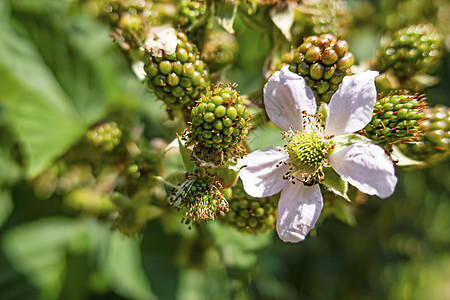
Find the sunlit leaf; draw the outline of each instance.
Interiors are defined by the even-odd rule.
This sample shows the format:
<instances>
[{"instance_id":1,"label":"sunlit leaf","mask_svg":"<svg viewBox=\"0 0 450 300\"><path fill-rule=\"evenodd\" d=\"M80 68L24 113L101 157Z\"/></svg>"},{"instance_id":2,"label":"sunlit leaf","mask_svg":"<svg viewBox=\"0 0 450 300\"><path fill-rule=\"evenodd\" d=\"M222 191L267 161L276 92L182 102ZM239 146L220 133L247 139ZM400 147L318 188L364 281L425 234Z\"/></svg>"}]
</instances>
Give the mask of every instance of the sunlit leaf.
<instances>
[{"instance_id":1,"label":"sunlit leaf","mask_svg":"<svg viewBox=\"0 0 450 300\"><path fill-rule=\"evenodd\" d=\"M229 33L234 34L233 23L234 25L234 20L236 16L237 9L237 5L235 1L229 0L218 0L220 1L215 1L215 16L218 21L219 24L223 26L223 28L229 32Z\"/></svg>"},{"instance_id":2,"label":"sunlit leaf","mask_svg":"<svg viewBox=\"0 0 450 300\"><path fill-rule=\"evenodd\" d=\"M346 181L342 180L340 176L334 169L330 168L323 168L324 175L324 179L322 183L326 188L335 194L347 200L347 201L351 201L350 200L347 194L348 187L348 183Z\"/></svg>"}]
</instances>

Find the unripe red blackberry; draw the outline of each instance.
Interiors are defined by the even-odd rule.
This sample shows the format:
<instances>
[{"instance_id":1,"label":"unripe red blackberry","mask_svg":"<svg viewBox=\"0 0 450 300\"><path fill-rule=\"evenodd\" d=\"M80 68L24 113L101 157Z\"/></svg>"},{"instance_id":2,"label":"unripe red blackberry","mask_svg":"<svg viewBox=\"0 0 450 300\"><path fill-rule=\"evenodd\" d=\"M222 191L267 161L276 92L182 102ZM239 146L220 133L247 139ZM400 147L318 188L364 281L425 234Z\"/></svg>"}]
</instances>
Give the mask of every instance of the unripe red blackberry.
<instances>
[{"instance_id":1,"label":"unripe red blackberry","mask_svg":"<svg viewBox=\"0 0 450 300\"><path fill-rule=\"evenodd\" d=\"M232 196L229 201L230 210L225 217L221 219L224 222L242 232L255 234L272 230L275 228L278 201L278 197L274 195L274 196L262 198L255 198L248 195L244 191L241 183L237 183L232 189Z\"/></svg>"},{"instance_id":2,"label":"unripe red blackberry","mask_svg":"<svg viewBox=\"0 0 450 300\"><path fill-rule=\"evenodd\" d=\"M307 84L313 91L318 102L322 101L328 103L335 92L338 88L344 77L352 74L350 69L354 62L354 57L348 50L348 46L347 42L343 40L339 40L334 36L330 34L325 34L318 36L311 36L305 39L303 43L293 52L284 55L277 69L281 69L282 66L289 65L289 69L293 72L298 74L304 78Z\"/></svg>"},{"instance_id":3,"label":"unripe red blackberry","mask_svg":"<svg viewBox=\"0 0 450 300\"><path fill-rule=\"evenodd\" d=\"M241 157L245 154L245 149L241 146L241 142L247 138L249 123L251 117L249 111L242 98L236 90L234 86L223 87L216 87L199 100L191 112L192 123L190 128L188 129L186 138L189 144L194 145L193 153L195 157L203 161L210 162L217 164L222 164L229 159L237 159Z\"/></svg>"},{"instance_id":4,"label":"unripe red blackberry","mask_svg":"<svg viewBox=\"0 0 450 300\"><path fill-rule=\"evenodd\" d=\"M95 125L87 132L86 137L89 142L94 145L102 149L107 152L113 150L120 142L122 134L122 130L120 129L118 124L114 121L107 121Z\"/></svg>"},{"instance_id":5,"label":"unripe red blackberry","mask_svg":"<svg viewBox=\"0 0 450 300\"><path fill-rule=\"evenodd\" d=\"M175 110L179 110L185 107L189 109L195 105L195 101L205 94L209 86L210 82L209 72L206 65L200 58L195 44L189 42L185 34L180 32L176 32L177 44L173 53L167 53L164 49L155 55L154 51L149 51L146 53L144 69L148 78L148 85L154 92L156 96L167 104L169 113Z\"/></svg>"},{"instance_id":6,"label":"unripe red blackberry","mask_svg":"<svg viewBox=\"0 0 450 300\"><path fill-rule=\"evenodd\" d=\"M424 134L418 142L399 145L401 151L407 156L419 161L424 161L431 164L445 160L450 155L450 108L439 105L425 109L425 120L422 125L422 130Z\"/></svg>"},{"instance_id":7,"label":"unripe red blackberry","mask_svg":"<svg viewBox=\"0 0 450 300\"><path fill-rule=\"evenodd\" d=\"M319 35L329 33L341 37L347 34L351 20L351 12L344 0L303 0L301 14L298 14L299 18L294 24L294 31L301 31L302 36L315 35Z\"/></svg>"},{"instance_id":8,"label":"unripe red blackberry","mask_svg":"<svg viewBox=\"0 0 450 300\"><path fill-rule=\"evenodd\" d=\"M210 22L209 18L205 18L203 26L198 26L194 29L189 28L201 19L204 15L208 13L208 5L206 1L198 1L182 0L178 2L178 7L176 15L175 14L174 24L176 28L179 27L180 31L186 31L188 38L196 44L200 48L202 48L206 33Z\"/></svg>"},{"instance_id":9,"label":"unripe red blackberry","mask_svg":"<svg viewBox=\"0 0 450 300\"><path fill-rule=\"evenodd\" d=\"M379 96L374 108L371 122L364 128L364 132L367 137L373 140L377 143L383 146L391 144L405 143L417 140L421 134L421 126L424 116L425 103L421 95L408 95L406 92L401 94L391 94L385 97Z\"/></svg>"},{"instance_id":10,"label":"unripe red blackberry","mask_svg":"<svg viewBox=\"0 0 450 300\"><path fill-rule=\"evenodd\" d=\"M430 73L434 67L438 64L442 55L443 38L436 30L432 24L421 24L408 27L400 30L392 35L390 41L383 45L378 52L378 58L379 70L383 72L390 70L399 78L408 78L420 73Z\"/></svg>"},{"instance_id":11,"label":"unripe red blackberry","mask_svg":"<svg viewBox=\"0 0 450 300\"><path fill-rule=\"evenodd\" d=\"M186 173L186 180L176 189L175 189L170 197L170 205L174 205L179 210L183 210L183 216L182 223L189 225L193 223L197 223L203 221L213 220L219 216L224 216L228 212L229 206L227 201L220 190L221 187L219 183L214 181L211 176L202 176L196 172L191 173Z\"/></svg>"}]
</instances>

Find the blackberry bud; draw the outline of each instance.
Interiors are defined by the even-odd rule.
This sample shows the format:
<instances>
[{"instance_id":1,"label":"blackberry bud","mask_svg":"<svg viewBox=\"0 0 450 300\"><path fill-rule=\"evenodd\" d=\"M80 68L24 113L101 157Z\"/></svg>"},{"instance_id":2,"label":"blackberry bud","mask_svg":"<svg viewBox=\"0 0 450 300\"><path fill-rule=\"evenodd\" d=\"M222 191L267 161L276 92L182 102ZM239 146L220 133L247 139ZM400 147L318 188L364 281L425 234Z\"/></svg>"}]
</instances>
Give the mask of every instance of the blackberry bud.
<instances>
[{"instance_id":1,"label":"blackberry bud","mask_svg":"<svg viewBox=\"0 0 450 300\"><path fill-rule=\"evenodd\" d=\"M438 105L431 108L427 108L425 111L425 120L421 126L421 130L423 131L424 135L420 137L419 141L412 143L399 145L400 150L405 154L413 159L426 162L431 164L443 161L449 156L450 152L450 108Z\"/></svg>"},{"instance_id":2,"label":"blackberry bud","mask_svg":"<svg viewBox=\"0 0 450 300\"><path fill-rule=\"evenodd\" d=\"M431 73L434 66L438 64L442 56L443 38L431 24L420 24L401 29L392 35L390 41L381 47L378 52L378 62L380 71L384 72L390 69L398 78L407 78L422 73Z\"/></svg>"},{"instance_id":3,"label":"blackberry bud","mask_svg":"<svg viewBox=\"0 0 450 300\"><path fill-rule=\"evenodd\" d=\"M183 217L182 222L188 225L204 221L212 220L220 216L224 216L228 212L229 206L227 201L220 190L220 183L213 181L210 176L201 176L199 172L194 172L192 173L186 173L186 181L181 184L172 194L170 197L170 205L174 205L177 209L183 211Z\"/></svg>"},{"instance_id":4,"label":"blackberry bud","mask_svg":"<svg viewBox=\"0 0 450 300\"><path fill-rule=\"evenodd\" d=\"M410 95L406 94L391 94L385 97L379 97L376 103L373 111L372 120L364 129L365 135L382 146L386 146L391 144L406 143L419 139L421 132L421 126L424 116L425 103L421 95Z\"/></svg>"},{"instance_id":5,"label":"blackberry bud","mask_svg":"<svg viewBox=\"0 0 450 300\"><path fill-rule=\"evenodd\" d=\"M231 65L235 62L237 58L238 48L238 44L234 35L230 34L225 31L215 31L208 35L208 38L205 42L202 49L201 54L202 57L208 65L212 73L218 72Z\"/></svg>"},{"instance_id":6,"label":"blackberry bud","mask_svg":"<svg viewBox=\"0 0 450 300\"><path fill-rule=\"evenodd\" d=\"M205 94L210 83L209 72L205 64L200 58L197 49L194 44L190 43L184 33L176 32L176 46L175 51L171 52L163 49L150 49L146 53L144 70L148 78L148 86L152 89L158 98L166 103L170 114L175 110L179 110L185 108L189 109L194 106L196 100ZM159 45L157 40L154 44Z\"/></svg>"},{"instance_id":7,"label":"blackberry bud","mask_svg":"<svg viewBox=\"0 0 450 300\"><path fill-rule=\"evenodd\" d=\"M198 101L197 105L192 109L191 114L192 123L185 134L185 138L190 145L194 145L193 153L195 157L203 161L211 162L217 164L222 164L226 161L231 158L236 160L245 154L245 150L241 145L241 141L245 140L247 135L249 125L250 117L249 111L233 85L225 88L217 87L210 91Z\"/></svg>"},{"instance_id":8,"label":"blackberry bud","mask_svg":"<svg viewBox=\"0 0 450 300\"><path fill-rule=\"evenodd\" d=\"M284 55L277 67L278 71L285 65L289 65L291 71L298 74L304 78L307 85L313 89L316 99L319 103L322 101L328 103L344 77L352 74L350 69L354 62L354 56L348 51L348 46L347 41L339 40L334 36L330 34L325 34L318 36L313 36L307 37L301 45L293 52Z\"/></svg>"},{"instance_id":9,"label":"blackberry bud","mask_svg":"<svg viewBox=\"0 0 450 300\"><path fill-rule=\"evenodd\" d=\"M149 188L154 186L157 182L154 176L159 176L160 172L162 168L161 160L161 156L154 152L149 150L144 150L133 157L129 163L126 166L125 173L126 171L127 182L128 186L126 188L129 193L131 189L138 189L141 187Z\"/></svg>"},{"instance_id":10,"label":"blackberry bud","mask_svg":"<svg viewBox=\"0 0 450 300\"><path fill-rule=\"evenodd\" d=\"M120 143L121 135L122 137L122 132L118 124L114 121L105 121L107 122L100 123L95 125L87 132L86 137L89 142L96 146L101 148L107 152L111 151Z\"/></svg>"},{"instance_id":11,"label":"blackberry bud","mask_svg":"<svg viewBox=\"0 0 450 300\"><path fill-rule=\"evenodd\" d=\"M247 195L243 189L242 184L240 182L232 188L232 196L229 201L230 210L225 217L220 219L225 223L242 232L254 234L266 232L275 229L277 207L278 203L278 197L274 196L263 198L255 198Z\"/></svg>"}]
</instances>

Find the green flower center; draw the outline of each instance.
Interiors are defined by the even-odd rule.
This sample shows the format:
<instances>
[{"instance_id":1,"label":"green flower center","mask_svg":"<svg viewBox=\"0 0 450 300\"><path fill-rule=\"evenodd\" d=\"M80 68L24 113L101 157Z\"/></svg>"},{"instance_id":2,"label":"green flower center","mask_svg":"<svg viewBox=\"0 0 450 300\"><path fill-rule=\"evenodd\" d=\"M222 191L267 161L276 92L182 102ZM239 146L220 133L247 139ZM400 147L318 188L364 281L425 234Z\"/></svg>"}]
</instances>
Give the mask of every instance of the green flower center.
<instances>
[{"instance_id":1,"label":"green flower center","mask_svg":"<svg viewBox=\"0 0 450 300\"><path fill-rule=\"evenodd\" d=\"M317 133L313 132L302 132L293 136L289 141L287 146L287 150L293 164L297 167L301 169L317 169L322 164L328 153L326 145L323 140L319 139Z\"/></svg>"}]
</instances>

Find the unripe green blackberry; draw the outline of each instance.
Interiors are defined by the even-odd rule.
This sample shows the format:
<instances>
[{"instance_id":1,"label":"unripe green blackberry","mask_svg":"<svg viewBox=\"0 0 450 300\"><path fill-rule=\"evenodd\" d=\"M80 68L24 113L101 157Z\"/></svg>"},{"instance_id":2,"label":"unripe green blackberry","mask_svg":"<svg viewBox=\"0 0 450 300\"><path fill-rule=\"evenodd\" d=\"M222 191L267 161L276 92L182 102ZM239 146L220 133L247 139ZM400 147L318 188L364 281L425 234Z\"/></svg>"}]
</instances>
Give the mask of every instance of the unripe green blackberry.
<instances>
[{"instance_id":1,"label":"unripe green blackberry","mask_svg":"<svg viewBox=\"0 0 450 300\"><path fill-rule=\"evenodd\" d=\"M302 9L298 10L302 13L298 15L298 19L294 24L294 31L300 31L302 36L315 35L319 35L328 33L337 36L342 37L347 34L351 20L351 12L344 0L302 0Z\"/></svg>"},{"instance_id":2,"label":"unripe green blackberry","mask_svg":"<svg viewBox=\"0 0 450 300\"><path fill-rule=\"evenodd\" d=\"M170 201L169 205L174 205L179 210L183 210L183 216L182 223L189 224L216 219L219 215L224 216L228 212L229 206L227 201L220 190L220 183L214 181L213 177L207 176L201 176L197 171L192 173L186 173L186 180L176 189L175 189L170 197Z\"/></svg>"},{"instance_id":3,"label":"unripe green blackberry","mask_svg":"<svg viewBox=\"0 0 450 300\"><path fill-rule=\"evenodd\" d=\"M107 152L112 151L120 142L122 135L122 131L119 126L115 121L105 121L107 122L100 123L95 125L87 132L86 137L89 142L94 145L101 148Z\"/></svg>"},{"instance_id":4,"label":"unripe green blackberry","mask_svg":"<svg viewBox=\"0 0 450 300\"><path fill-rule=\"evenodd\" d=\"M222 220L224 222L242 232L255 234L269 231L275 228L278 201L278 197L274 196L262 198L255 198L246 194L242 187L242 183L237 183L232 189L232 196L229 200L230 210Z\"/></svg>"},{"instance_id":5,"label":"unripe green blackberry","mask_svg":"<svg viewBox=\"0 0 450 300\"><path fill-rule=\"evenodd\" d=\"M421 134L421 126L424 116L425 103L422 96L418 95L409 95L405 92L400 94L391 94L385 97L379 96L374 108L371 121L364 129L364 134L377 143L383 146L391 144L406 143L418 140Z\"/></svg>"},{"instance_id":6,"label":"unripe green blackberry","mask_svg":"<svg viewBox=\"0 0 450 300\"><path fill-rule=\"evenodd\" d=\"M208 35L208 38L203 46L201 55L209 67L211 72L214 73L223 69L228 66L232 65L236 61L237 57L238 49L238 44L235 37L227 32L223 30L217 30Z\"/></svg>"},{"instance_id":7,"label":"unripe green blackberry","mask_svg":"<svg viewBox=\"0 0 450 300\"><path fill-rule=\"evenodd\" d=\"M150 18L152 13L151 6L151 2L142 0L114 0L105 2L105 11L109 21L110 25L116 29L114 35L119 34L130 47L136 49L140 47L146 38L148 27L152 18Z\"/></svg>"},{"instance_id":8,"label":"unripe green blackberry","mask_svg":"<svg viewBox=\"0 0 450 300\"><path fill-rule=\"evenodd\" d=\"M421 24L408 27L400 30L392 35L390 41L383 45L378 52L378 57L379 71L384 72L390 69L398 78L408 78L420 73L430 73L434 67L438 64L442 55L443 38L436 30L432 24Z\"/></svg>"},{"instance_id":9,"label":"unripe green blackberry","mask_svg":"<svg viewBox=\"0 0 450 300\"><path fill-rule=\"evenodd\" d=\"M281 69L282 66L289 65L289 69L293 72L298 74L304 78L308 86L311 87L319 104L322 101L328 103L345 76L352 74L350 69L354 62L354 58L352 53L348 52L348 46L347 42L343 40L339 40L334 36L330 34L324 34L319 36L309 36L294 52L286 54L282 57L277 69Z\"/></svg>"},{"instance_id":10,"label":"unripe green blackberry","mask_svg":"<svg viewBox=\"0 0 450 300\"><path fill-rule=\"evenodd\" d=\"M187 35L189 39L193 41L199 48L202 48L206 33L208 27L210 22L209 18L204 18L204 23L201 27L198 23L195 29L191 29L190 26L192 26L208 12L208 5L206 1L198 1L182 0L178 2L178 7L174 22L175 27L179 27L179 31L187 31Z\"/></svg>"},{"instance_id":11,"label":"unripe green blackberry","mask_svg":"<svg viewBox=\"0 0 450 300\"><path fill-rule=\"evenodd\" d=\"M420 161L424 161L428 163L436 163L444 160L450 155L450 108L438 105L431 108L427 108L425 111L426 120L423 122L422 127L424 134L418 142L399 145L401 151L410 158Z\"/></svg>"},{"instance_id":12,"label":"unripe green blackberry","mask_svg":"<svg viewBox=\"0 0 450 300\"><path fill-rule=\"evenodd\" d=\"M151 51L146 52L144 69L148 79L148 85L159 99L164 101L167 105L169 113L175 110L179 110L183 108L191 108L195 105L195 101L205 94L209 86L210 82L209 72L206 65L200 58L195 44L189 42L185 34L180 32L176 32L177 44L173 53L168 53L163 50L158 53Z\"/></svg>"},{"instance_id":13,"label":"unripe green blackberry","mask_svg":"<svg viewBox=\"0 0 450 300\"><path fill-rule=\"evenodd\" d=\"M195 158L208 162L212 162L216 164L222 164L229 159L237 160L245 155L245 149L241 146L241 142L247 138L249 123L251 117L249 111L242 98L233 86L223 87L217 87L210 91L198 101L196 106L192 109L191 114L192 121L191 126L188 130L186 137L188 144L194 145L193 153Z\"/></svg>"}]
</instances>

